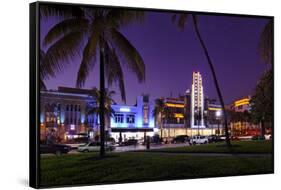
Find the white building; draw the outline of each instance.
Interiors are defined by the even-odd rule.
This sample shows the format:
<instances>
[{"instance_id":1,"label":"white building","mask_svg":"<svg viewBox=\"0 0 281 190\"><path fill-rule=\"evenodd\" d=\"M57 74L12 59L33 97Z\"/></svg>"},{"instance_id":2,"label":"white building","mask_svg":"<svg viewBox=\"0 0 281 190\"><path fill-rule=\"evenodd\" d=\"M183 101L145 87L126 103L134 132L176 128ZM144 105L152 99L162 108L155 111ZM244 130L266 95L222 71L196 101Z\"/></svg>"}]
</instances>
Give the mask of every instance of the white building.
<instances>
[{"instance_id":1,"label":"white building","mask_svg":"<svg viewBox=\"0 0 281 190\"><path fill-rule=\"evenodd\" d=\"M204 121L204 97L202 81L202 77L200 73L201 72L193 72L192 86L191 89L191 120L190 118L191 124L191 128L205 128Z\"/></svg>"},{"instance_id":2,"label":"white building","mask_svg":"<svg viewBox=\"0 0 281 190\"><path fill-rule=\"evenodd\" d=\"M110 133L113 138L118 141L121 137L122 141L128 139L143 139L147 136L153 136L156 132L158 128L155 128L155 123L153 114L154 104L153 102L149 101L149 98L144 96L138 96L136 105L128 106L130 105L118 105L116 104L111 106L114 111L114 117L111 117L110 121L111 133Z\"/></svg>"}]
</instances>

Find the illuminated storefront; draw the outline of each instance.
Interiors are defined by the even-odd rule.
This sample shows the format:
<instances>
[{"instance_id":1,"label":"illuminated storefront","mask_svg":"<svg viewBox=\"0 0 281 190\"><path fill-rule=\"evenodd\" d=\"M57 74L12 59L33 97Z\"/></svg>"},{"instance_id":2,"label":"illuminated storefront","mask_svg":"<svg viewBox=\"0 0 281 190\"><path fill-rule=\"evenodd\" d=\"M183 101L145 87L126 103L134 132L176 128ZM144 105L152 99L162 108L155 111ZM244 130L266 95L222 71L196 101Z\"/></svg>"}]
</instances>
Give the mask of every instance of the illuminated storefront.
<instances>
[{"instance_id":1,"label":"illuminated storefront","mask_svg":"<svg viewBox=\"0 0 281 190\"><path fill-rule=\"evenodd\" d=\"M154 107L153 102L150 102L148 97L142 96L137 97L137 104L133 106L123 105L110 105L114 111L114 116L110 120L111 133L109 134L117 141L121 140L123 141L127 139L143 139L147 136L153 136L158 129L155 129L153 111Z\"/></svg>"}]
</instances>

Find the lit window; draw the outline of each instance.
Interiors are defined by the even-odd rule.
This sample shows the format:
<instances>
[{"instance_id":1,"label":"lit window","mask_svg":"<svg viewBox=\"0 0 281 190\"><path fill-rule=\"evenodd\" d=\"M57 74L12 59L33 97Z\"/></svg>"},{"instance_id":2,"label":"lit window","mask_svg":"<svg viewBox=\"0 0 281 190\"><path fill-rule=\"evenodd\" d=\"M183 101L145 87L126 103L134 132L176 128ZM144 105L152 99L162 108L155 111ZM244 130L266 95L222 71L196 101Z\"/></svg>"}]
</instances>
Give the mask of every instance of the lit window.
<instances>
[{"instance_id":1,"label":"lit window","mask_svg":"<svg viewBox=\"0 0 281 190\"><path fill-rule=\"evenodd\" d=\"M123 123L123 119L124 115L122 114L116 114L114 115L115 119L115 123Z\"/></svg>"},{"instance_id":2,"label":"lit window","mask_svg":"<svg viewBox=\"0 0 281 190\"><path fill-rule=\"evenodd\" d=\"M129 123L135 123L135 115L127 115L126 118L126 122Z\"/></svg>"},{"instance_id":3,"label":"lit window","mask_svg":"<svg viewBox=\"0 0 281 190\"><path fill-rule=\"evenodd\" d=\"M75 130L75 125L71 124L70 127L71 130Z\"/></svg>"}]
</instances>

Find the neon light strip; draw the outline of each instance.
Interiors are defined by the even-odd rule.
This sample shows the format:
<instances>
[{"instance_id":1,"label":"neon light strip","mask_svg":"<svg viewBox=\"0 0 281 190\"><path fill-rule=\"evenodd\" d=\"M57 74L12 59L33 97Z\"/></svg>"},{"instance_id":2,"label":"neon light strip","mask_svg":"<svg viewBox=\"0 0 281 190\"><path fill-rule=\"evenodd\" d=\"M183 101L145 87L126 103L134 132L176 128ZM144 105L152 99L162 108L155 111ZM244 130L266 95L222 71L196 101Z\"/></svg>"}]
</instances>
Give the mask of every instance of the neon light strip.
<instances>
[{"instance_id":1,"label":"neon light strip","mask_svg":"<svg viewBox=\"0 0 281 190\"><path fill-rule=\"evenodd\" d=\"M220 108L215 108L211 107L209 108L208 109L208 110L217 111L223 110Z\"/></svg>"},{"instance_id":2,"label":"neon light strip","mask_svg":"<svg viewBox=\"0 0 281 190\"><path fill-rule=\"evenodd\" d=\"M180 108L184 108L184 105L180 104L178 104L166 103L165 105L169 107L175 107Z\"/></svg>"},{"instance_id":3,"label":"neon light strip","mask_svg":"<svg viewBox=\"0 0 281 190\"><path fill-rule=\"evenodd\" d=\"M250 103L248 102L244 102L236 104L235 103L235 107L237 107L241 105L248 105Z\"/></svg>"},{"instance_id":4,"label":"neon light strip","mask_svg":"<svg viewBox=\"0 0 281 190\"><path fill-rule=\"evenodd\" d=\"M234 102L236 104L238 104L244 102L249 102L251 100L249 98L245 98Z\"/></svg>"}]
</instances>

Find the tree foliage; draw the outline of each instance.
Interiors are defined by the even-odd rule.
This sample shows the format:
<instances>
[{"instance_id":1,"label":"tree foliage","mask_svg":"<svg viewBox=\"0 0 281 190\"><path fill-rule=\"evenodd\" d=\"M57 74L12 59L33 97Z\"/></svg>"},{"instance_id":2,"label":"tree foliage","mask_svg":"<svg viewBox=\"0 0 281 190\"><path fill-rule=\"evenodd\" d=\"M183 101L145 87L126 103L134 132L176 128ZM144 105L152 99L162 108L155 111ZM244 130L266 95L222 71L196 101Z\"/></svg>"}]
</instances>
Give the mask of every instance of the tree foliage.
<instances>
[{"instance_id":1,"label":"tree foliage","mask_svg":"<svg viewBox=\"0 0 281 190\"><path fill-rule=\"evenodd\" d=\"M53 26L48 32L43 41L43 45L48 48L44 60L44 64L47 69L52 67L54 74L60 73L66 69L73 61L78 56L82 55L76 80L76 86L81 87L83 86L90 73L95 66L100 50L104 51L105 63L105 74L109 87L114 83L117 84L121 93L122 100L126 102L123 67L127 67L131 71L135 73L139 82L143 82L145 79L145 67L143 59L137 50L127 38L120 32L120 28L137 21L142 21L144 14L142 11L131 11L119 9L86 8L82 7L77 8L73 7L69 7L65 8L61 7L44 7L43 5L40 12L42 16L61 16L63 19Z\"/></svg>"},{"instance_id":2,"label":"tree foliage","mask_svg":"<svg viewBox=\"0 0 281 190\"><path fill-rule=\"evenodd\" d=\"M267 64L273 64L273 21L271 18L265 26L260 37L259 44L258 48L261 59Z\"/></svg>"},{"instance_id":3,"label":"tree foliage","mask_svg":"<svg viewBox=\"0 0 281 190\"><path fill-rule=\"evenodd\" d=\"M255 89L254 95L252 96L251 103L251 111L254 123L265 122L272 122L273 120L273 73L272 69L265 72L259 81Z\"/></svg>"}]
</instances>

